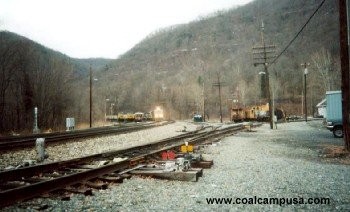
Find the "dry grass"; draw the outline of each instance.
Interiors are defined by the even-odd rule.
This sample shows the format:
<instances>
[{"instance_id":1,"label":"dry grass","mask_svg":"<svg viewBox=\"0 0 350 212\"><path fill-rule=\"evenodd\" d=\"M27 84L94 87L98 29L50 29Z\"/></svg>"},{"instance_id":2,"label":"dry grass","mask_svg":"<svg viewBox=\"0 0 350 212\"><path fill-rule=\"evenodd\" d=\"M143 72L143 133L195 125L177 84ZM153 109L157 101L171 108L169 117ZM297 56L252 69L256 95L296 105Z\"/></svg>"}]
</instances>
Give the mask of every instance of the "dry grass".
<instances>
[{"instance_id":1,"label":"dry grass","mask_svg":"<svg viewBox=\"0 0 350 212\"><path fill-rule=\"evenodd\" d=\"M350 152L346 150L344 146L328 145L324 145L322 146L323 150L323 157L327 159L334 159L338 161L343 164L350 165Z\"/></svg>"}]
</instances>

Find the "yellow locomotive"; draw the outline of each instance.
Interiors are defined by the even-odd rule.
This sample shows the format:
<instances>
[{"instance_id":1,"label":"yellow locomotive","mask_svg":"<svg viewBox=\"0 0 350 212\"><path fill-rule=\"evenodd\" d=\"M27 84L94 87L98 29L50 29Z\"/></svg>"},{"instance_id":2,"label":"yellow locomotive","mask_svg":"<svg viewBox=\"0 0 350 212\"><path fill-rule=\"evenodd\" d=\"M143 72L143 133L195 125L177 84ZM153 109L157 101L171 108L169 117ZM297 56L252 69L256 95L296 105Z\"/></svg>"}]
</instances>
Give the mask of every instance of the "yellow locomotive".
<instances>
[{"instance_id":1,"label":"yellow locomotive","mask_svg":"<svg viewBox=\"0 0 350 212\"><path fill-rule=\"evenodd\" d=\"M237 122L244 121L250 121L254 120L259 121L268 121L270 116L269 113L269 105L268 103L266 104L249 106L247 107L235 107L231 108L231 121ZM278 120L283 118L284 117L284 113L282 109L275 108L275 113L276 115Z\"/></svg>"},{"instance_id":2,"label":"yellow locomotive","mask_svg":"<svg viewBox=\"0 0 350 212\"><path fill-rule=\"evenodd\" d=\"M132 113L126 113L120 112L122 113L118 113L117 117L119 122L130 122L135 120L135 115Z\"/></svg>"},{"instance_id":3,"label":"yellow locomotive","mask_svg":"<svg viewBox=\"0 0 350 212\"><path fill-rule=\"evenodd\" d=\"M126 116L125 115L122 111L121 113L118 113L117 118L118 118L118 122L122 122L125 121Z\"/></svg>"},{"instance_id":4,"label":"yellow locomotive","mask_svg":"<svg viewBox=\"0 0 350 212\"><path fill-rule=\"evenodd\" d=\"M164 112L162 108L158 106L154 109L156 110L151 111L151 113L150 113L153 120L156 121L163 121L164 119Z\"/></svg>"},{"instance_id":5,"label":"yellow locomotive","mask_svg":"<svg viewBox=\"0 0 350 212\"><path fill-rule=\"evenodd\" d=\"M163 121L164 119L164 112L162 108L158 106L154 110L148 113L139 112L133 113L126 113L122 112L118 113L117 118L118 122L133 122L131 121L139 122L147 120L148 121Z\"/></svg>"}]
</instances>

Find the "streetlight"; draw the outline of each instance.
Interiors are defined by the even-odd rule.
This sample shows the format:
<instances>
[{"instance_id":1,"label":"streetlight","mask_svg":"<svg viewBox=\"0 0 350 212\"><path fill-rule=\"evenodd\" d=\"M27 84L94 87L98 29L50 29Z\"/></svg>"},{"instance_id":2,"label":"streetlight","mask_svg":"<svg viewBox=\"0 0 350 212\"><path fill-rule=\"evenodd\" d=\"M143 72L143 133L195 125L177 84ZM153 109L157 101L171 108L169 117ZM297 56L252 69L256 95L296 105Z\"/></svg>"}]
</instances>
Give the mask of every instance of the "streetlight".
<instances>
[{"instance_id":1,"label":"streetlight","mask_svg":"<svg viewBox=\"0 0 350 212\"><path fill-rule=\"evenodd\" d=\"M304 67L304 74L303 72L304 76L304 108L305 118L305 122L307 122L307 100L306 96L307 88L307 84L306 79L308 72L307 66L311 65L309 63L305 63L300 65L303 67Z\"/></svg>"},{"instance_id":2,"label":"streetlight","mask_svg":"<svg viewBox=\"0 0 350 212\"><path fill-rule=\"evenodd\" d=\"M305 93L304 98L305 108L304 106L305 110L305 120L307 123L307 97L306 99L307 93L307 85L306 78L308 73L308 69L306 67L304 70L304 95Z\"/></svg>"}]
</instances>

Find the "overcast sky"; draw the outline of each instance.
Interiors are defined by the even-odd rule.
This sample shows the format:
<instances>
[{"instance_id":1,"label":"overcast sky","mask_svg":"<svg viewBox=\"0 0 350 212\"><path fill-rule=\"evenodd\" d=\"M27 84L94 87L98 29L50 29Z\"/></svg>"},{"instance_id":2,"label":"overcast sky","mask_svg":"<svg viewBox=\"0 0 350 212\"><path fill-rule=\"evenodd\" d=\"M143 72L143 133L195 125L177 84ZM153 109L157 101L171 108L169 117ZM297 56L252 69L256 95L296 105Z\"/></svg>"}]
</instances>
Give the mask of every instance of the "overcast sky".
<instances>
[{"instance_id":1,"label":"overcast sky","mask_svg":"<svg viewBox=\"0 0 350 212\"><path fill-rule=\"evenodd\" d=\"M177 24L186 23L195 20L199 17L208 15L219 10L232 8L232 7L245 4L253 0L0 0L0 30L6 30L20 34L48 47L61 52L69 56L79 58L101 57L110 58L115 58L124 53L135 45L148 35L158 29Z\"/></svg>"}]
</instances>

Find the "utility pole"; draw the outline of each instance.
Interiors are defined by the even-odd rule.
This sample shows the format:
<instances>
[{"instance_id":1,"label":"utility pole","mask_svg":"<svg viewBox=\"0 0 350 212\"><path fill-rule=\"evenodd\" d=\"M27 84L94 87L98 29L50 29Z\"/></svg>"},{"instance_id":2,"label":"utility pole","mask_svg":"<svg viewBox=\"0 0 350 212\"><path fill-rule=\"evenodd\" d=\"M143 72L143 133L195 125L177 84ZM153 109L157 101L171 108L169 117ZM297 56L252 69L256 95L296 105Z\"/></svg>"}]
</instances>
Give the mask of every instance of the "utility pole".
<instances>
[{"instance_id":1,"label":"utility pole","mask_svg":"<svg viewBox=\"0 0 350 212\"><path fill-rule=\"evenodd\" d=\"M90 129L92 126L92 79L93 81L92 77L92 73L91 64L90 66L90 99L89 97L90 101L89 99L90 104L89 115L90 119L89 117Z\"/></svg>"},{"instance_id":2,"label":"utility pole","mask_svg":"<svg viewBox=\"0 0 350 212\"><path fill-rule=\"evenodd\" d=\"M205 84L203 79L202 97L203 97L202 101L204 102L202 102L203 106L203 122L205 122Z\"/></svg>"},{"instance_id":3,"label":"utility pole","mask_svg":"<svg viewBox=\"0 0 350 212\"><path fill-rule=\"evenodd\" d=\"M222 118L222 110L221 95L221 88L222 86L226 86L226 83L225 82L221 82L220 79L220 75L218 71L217 73L217 82L213 83L213 86L218 87L219 93L219 98L220 114L220 122L223 123Z\"/></svg>"},{"instance_id":4,"label":"utility pole","mask_svg":"<svg viewBox=\"0 0 350 212\"><path fill-rule=\"evenodd\" d=\"M311 65L308 63L304 63L300 65L304 68L304 74L303 72L304 78L304 110L305 118L305 122L307 122L307 96L306 98L307 94L306 96L307 92L307 84L306 79L308 72L307 66Z\"/></svg>"},{"instance_id":5,"label":"utility pole","mask_svg":"<svg viewBox=\"0 0 350 212\"><path fill-rule=\"evenodd\" d=\"M271 92L269 78L269 73L268 66L270 61L275 58L275 54L274 56L276 46L274 45L266 45L264 38L264 24L262 21L261 32L261 39L262 45L253 47L253 52L254 66L263 65L266 78L266 89L267 97L269 105L269 116L270 128L274 130L274 125L273 118L274 114L273 109L273 103L271 97Z\"/></svg>"},{"instance_id":6,"label":"utility pole","mask_svg":"<svg viewBox=\"0 0 350 212\"><path fill-rule=\"evenodd\" d=\"M341 88L342 92L342 112L343 126L344 138L345 148L350 152L350 133L349 124L350 106L349 99L350 101L349 92L349 45L348 18L347 20L348 15L348 11L349 2L346 0L339 0L339 5L340 39L340 50L341 68L342 84Z\"/></svg>"},{"instance_id":7,"label":"utility pole","mask_svg":"<svg viewBox=\"0 0 350 212\"><path fill-rule=\"evenodd\" d=\"M202 101L203 107L203 116L202 118L204 123L206 120L206 109L205 105L206 103L205 88L205 77L204 79L205 73L205 64L203 60L200 60L203 62L202 71L202 75L203 81L202 86L203 84L202 90L202 94L203 100L202 98L203 103Z\"/></svg>"}]
</instances>

